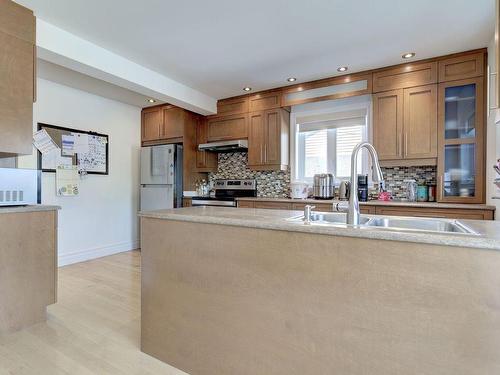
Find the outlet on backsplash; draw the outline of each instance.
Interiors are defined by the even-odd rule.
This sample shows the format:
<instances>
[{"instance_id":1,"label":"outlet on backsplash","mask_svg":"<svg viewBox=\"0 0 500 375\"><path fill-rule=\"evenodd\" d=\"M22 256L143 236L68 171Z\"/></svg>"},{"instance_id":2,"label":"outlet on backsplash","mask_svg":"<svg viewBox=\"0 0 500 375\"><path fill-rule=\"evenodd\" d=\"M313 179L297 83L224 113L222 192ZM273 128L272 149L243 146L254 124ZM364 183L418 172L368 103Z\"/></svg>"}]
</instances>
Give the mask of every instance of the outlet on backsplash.
<instances>
[{"instance_id":1,"label":"outlet on backsplash","mask_svg":"<svg viewBox=\"0 0 500 375\"><path fill-rule=\"evenodd\" d=\"M257 179L257 195L260 197L281 198L289 196L290 176L290 171L253 171L248 168L248 154L244 152L236 153L220 153L218 157L218 169L216 173L209 173L209 179L210 183L217 179Z\"/></svg>"}]
</instances>

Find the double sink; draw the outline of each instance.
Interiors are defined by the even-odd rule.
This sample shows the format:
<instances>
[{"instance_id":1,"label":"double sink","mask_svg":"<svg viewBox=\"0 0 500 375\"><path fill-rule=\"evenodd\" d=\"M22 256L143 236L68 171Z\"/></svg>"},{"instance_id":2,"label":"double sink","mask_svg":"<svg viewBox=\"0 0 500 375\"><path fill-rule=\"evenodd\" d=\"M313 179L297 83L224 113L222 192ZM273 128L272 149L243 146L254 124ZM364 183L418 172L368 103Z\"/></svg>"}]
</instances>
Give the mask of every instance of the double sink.
<instances>
[{"instance_id":1,"label":"double sink","mask_svg":"<svg viewBox=\"0 0 500 375\"><path fill-rule=\"evenodd\" d=\"M382 228L394 230L443 233L449 234L454 233L472 235L478 235L480 234L461 222L456 220L425 218L388 217L380 216L370 216L360 215L360 227L367 227ZM346 215L341 213L331 213L313 212L310 217L310 221L307 224L313 225L333 225L346 224ZM287 220L306 224L304 214L292 217Z\"/></svg>"}]
</instances>

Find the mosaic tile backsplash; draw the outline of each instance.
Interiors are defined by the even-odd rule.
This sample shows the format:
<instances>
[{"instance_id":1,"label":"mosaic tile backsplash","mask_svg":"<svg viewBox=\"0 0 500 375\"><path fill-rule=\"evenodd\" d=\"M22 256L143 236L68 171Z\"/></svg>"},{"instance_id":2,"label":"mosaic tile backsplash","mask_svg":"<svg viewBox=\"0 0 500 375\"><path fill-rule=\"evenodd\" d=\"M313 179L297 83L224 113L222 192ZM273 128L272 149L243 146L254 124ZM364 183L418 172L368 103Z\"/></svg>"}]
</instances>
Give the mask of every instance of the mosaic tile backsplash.
<instances>
[{"instance_id":1,"label":"mosaic tile backsplash","mask_svg":"<svg viewBox=\"0 0 500 375\"><path fill-rule=\"evenodd\" d=\"M218 157L218 168L217 173L209 173L209 182L212 183L217 179L257 179L258 197L280 198L289 196L290 171L253 171L248 168L248 157L247 153L238 152L240 153L220 153Z\"/></svg>"},{"instance_id":2,"label":"mosaic tile backsplash","mask_svg":"<svg viewBox=\"0 0 500 375\"><path fill-rule=\"evenodd\" d=\"M392 196L397 199L404 198L406 197L406 192L405 185L403 181L408 179L412 179L416 180L417 184L436 184L436 166L419 166L417 167L400 167L382 168L385 181L385 187L387 191L391 192Z\"/></svg>"},{"instance_id":3,"label":"mosaic tile backsplash","mask_svg":"<svg viewBox=\"0 0 500 375\"><path fill-rule=\"evenodd\" d=\"M218 169L217 173L209 173L209 182L212 183L217 179L256 179L258 189L257 193L259 197L274 197L276 198L289 197L290 171L253 171L248 168L248 154L239 152L241 153L220 153L218 157ZM407 179L415 179L418 184L436 184L436 166L420 166L418 167L389 167L382 168L385 180L385 184L386 190L390 192L395 199L405 198L406 194L405 185L403 181ZM370 197L376 197L375 190L370 190Z\"/></svg>"}]
</instances>

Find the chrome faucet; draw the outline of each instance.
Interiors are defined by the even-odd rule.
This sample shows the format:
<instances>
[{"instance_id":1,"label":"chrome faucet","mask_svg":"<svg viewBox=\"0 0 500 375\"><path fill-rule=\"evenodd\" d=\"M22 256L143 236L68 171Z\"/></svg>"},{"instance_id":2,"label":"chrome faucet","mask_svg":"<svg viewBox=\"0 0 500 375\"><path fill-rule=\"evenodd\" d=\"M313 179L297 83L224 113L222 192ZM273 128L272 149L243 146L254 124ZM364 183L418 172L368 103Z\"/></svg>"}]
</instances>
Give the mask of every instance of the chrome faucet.
<instances>
[{"instance_id":1,"label":"chrome faucet","mask_svg":"<svg viewBox=\"0 0 500 375\"><path fill-rule=\"evenodd\" d=\"M333 203L333 210L339 212L347 212L346 223L352 225L359 225L359 219L360 215L359 206L358 192L357 165L358 155L362 148L366 148L370 155L373 163L372 168L372 179L378 186L384 181L382 171L380 167L377 153L374 147L369 142L362 142L355 146L352 153L351 160L351 188L348 202Z\"/></svg>"}]
</instances>

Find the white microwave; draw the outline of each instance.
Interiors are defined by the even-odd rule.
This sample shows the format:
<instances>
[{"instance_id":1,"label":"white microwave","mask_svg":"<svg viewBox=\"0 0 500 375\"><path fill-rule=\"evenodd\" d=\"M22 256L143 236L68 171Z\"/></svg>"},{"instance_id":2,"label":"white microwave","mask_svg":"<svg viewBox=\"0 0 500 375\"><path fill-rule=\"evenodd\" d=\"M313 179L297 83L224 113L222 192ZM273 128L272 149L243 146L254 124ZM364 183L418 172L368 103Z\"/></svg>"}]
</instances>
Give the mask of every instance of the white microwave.
<instances>
[{"instance_id":1,"label":"white microwave","mask_svg":"<svg viewBox=\"0 0 500 375\"><path fill-rule=\"evenodd\" d=\"M7 168L0 168L0 206L30 205L40 203L40 171L29 169Z\"/></svg>"}]
</instances>

